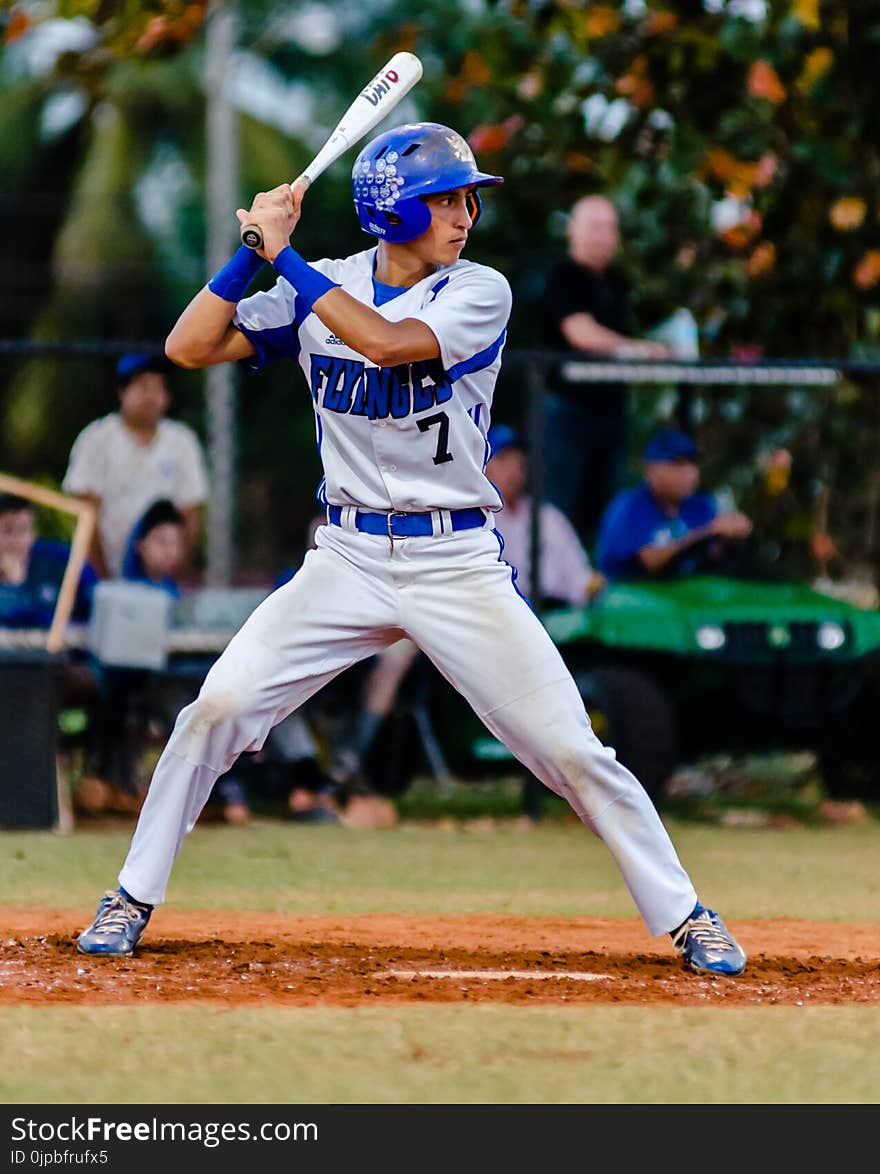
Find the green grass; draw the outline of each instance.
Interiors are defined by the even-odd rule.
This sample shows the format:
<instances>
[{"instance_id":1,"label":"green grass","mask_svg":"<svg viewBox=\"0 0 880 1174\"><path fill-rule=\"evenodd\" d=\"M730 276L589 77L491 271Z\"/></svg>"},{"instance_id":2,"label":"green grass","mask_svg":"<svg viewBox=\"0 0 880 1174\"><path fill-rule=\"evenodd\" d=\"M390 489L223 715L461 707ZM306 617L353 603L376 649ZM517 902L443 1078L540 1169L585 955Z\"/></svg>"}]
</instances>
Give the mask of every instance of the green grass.
<instances>
[{"instance_id":1,"label":"green grass","mask_svg":"<svg viewBox=\"0 0 880 1174\"><path fill-rule=\"evenodd\" d=\"M194 1006L190 1008L0 1009L0 1099L7 1103L323 1104L592 1103L875 1103L880 1084L880 1019L871 1008L661 1009L655 1012L633 1007L550 1008L456 1007L228 1010Z\"/></svg>"},{"instance_id":2,"label":"green grass","mask_svg":"<svg viewBox=\"0 0 880 1174\"><path fill-rule=\"evenodd\" d=\"M200 827L185 842L172 875L167 901L175 907L246 909L321 914L394 911L408 913L496 912L529 915L636 916L635 907L604 844L576 823L554 823L525 831L510 825L439 828L406 823L391 831L357 832L331 827L300 827L267 820L246 828ZM880 906L880 822L833 828L721 828L666 819L681 859L704 900L730 918L780 917L864 921L875 920ZM64 837L48 832L0 833L0 903L91 910L99 893L113 885L129 844L131 827L125 824L119 831L85 830Z\"/></svg>"}]
</instances>

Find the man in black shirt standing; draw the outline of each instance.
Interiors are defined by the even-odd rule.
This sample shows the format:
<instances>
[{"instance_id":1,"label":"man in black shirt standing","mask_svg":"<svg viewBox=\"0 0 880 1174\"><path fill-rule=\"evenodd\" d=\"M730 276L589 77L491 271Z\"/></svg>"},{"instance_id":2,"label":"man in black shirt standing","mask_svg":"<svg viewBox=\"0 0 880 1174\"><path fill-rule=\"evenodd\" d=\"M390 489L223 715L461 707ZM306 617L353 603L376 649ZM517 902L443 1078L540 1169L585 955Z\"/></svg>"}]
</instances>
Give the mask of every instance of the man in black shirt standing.
<instances>
[{"instance_id":1,"label":"man in black shirt standing","mask_svg":"<svg viewBox=\"0 0 880 1174\"><path fill-rule=\"evenodd\" d=\"M593 194L580 199L573 207L568 224L568 257L551 270L545 286L543 305L543 343L548 349L582 355L635 358L665 358L670 354L666 345L633 337L628 285L612 264L619 248L619 224L615 207L607 198ZM627 387L622 383L591 383L567 378L564 361L551 375L545 402L545 460L547 497L572 520L586 546L592 546L604 507L619 487L626 456L627 434Z\"/></svg>"}]
</instances>

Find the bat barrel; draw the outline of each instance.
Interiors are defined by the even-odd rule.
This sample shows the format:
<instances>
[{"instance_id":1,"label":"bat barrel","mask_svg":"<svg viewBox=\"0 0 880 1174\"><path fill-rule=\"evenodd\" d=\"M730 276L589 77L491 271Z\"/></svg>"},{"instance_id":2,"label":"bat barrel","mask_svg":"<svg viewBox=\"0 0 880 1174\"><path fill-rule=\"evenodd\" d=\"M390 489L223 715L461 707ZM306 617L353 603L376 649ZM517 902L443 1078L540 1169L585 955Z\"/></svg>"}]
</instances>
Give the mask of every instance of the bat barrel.
<instances>
[{"instance_id":1,"label":"bat barrel","mask_svg":"<svg viewBox=\"0 0 880 1174\"><path fill-rule=\"evenodd\" d=\"M421 61L411 52L398 52L361 92L346 112L325 144L294 183L305 181L307 187L347 149L377 125L398 103L422 77ZM257 225L244 225L240 234L242 244L251 249L260 249L263 244L262 233Z\"/></svg>"}]
</instances>

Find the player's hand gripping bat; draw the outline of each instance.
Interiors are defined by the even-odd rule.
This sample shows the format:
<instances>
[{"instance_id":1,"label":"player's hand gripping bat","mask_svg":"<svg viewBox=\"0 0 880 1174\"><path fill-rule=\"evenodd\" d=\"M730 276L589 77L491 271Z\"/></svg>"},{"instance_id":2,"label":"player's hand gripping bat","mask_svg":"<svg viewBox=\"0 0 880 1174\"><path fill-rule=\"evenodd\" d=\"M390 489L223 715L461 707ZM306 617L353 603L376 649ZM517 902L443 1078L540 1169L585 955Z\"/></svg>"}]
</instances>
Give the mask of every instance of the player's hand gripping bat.
<instances>
[{"instance_id":1,"label":"player's hand gripping bat","mask_svg":"<svg viewBox=\"0 0 880 1174\"><path fill-rule=\"evenodd\" d=\"M418 57L409 52L399 52L393 56L353 101L320 151L291 185L304 182L308 186L351 146L362 138L380 122L403 98L422 77L422 65ZM244 224L240 233L242 243L250 249L260 249L263 243L262 232L257 224Z\"/></svg>"}]
</instances>

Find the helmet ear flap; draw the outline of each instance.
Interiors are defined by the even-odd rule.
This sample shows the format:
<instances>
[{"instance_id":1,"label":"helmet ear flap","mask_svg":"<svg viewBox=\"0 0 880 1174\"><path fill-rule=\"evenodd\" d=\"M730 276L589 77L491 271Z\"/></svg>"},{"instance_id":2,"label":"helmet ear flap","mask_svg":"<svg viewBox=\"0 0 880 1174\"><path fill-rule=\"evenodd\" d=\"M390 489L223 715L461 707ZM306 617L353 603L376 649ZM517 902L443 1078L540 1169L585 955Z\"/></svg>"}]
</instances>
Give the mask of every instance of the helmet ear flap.
<instances>
[{"instance_id":1,"label":"helmet ear flap","mask_svg":"<svg viewBox=\"0 0 880 1174\"><path fill-rule=\"evenodd\" d=\"M482 207L478 189L474 188L467 192L466 199L466 209L471 222L471 227L474 227L480 218Z\"/></svg>"}]
</instances>

